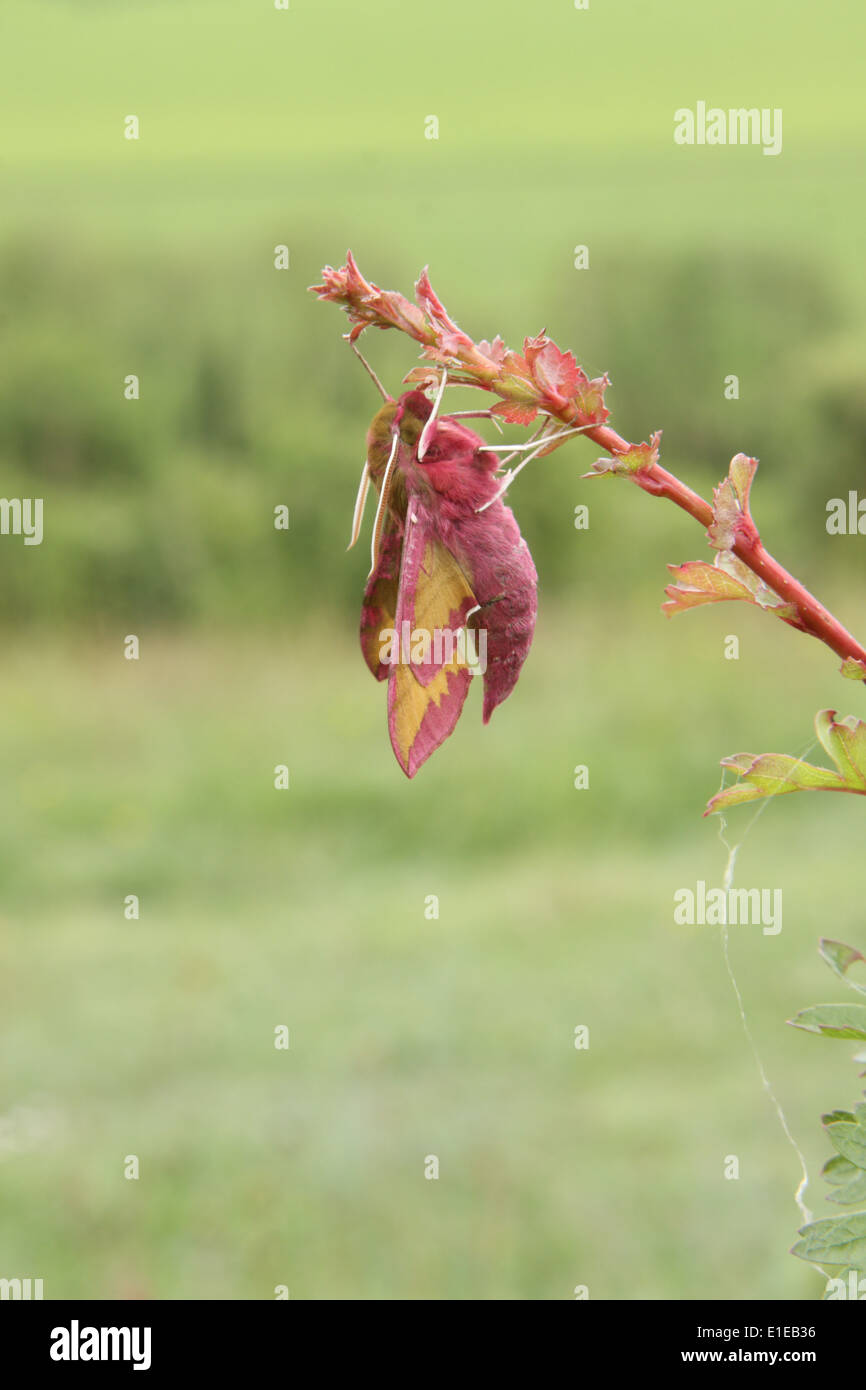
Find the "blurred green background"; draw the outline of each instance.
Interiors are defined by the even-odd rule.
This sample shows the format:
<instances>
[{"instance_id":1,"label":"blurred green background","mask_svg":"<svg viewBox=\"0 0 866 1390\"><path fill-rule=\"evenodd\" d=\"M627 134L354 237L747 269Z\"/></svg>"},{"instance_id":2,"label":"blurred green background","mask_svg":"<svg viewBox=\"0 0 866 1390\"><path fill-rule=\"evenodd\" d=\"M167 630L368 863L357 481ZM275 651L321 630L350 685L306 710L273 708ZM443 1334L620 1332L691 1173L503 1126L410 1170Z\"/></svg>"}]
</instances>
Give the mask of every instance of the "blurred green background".
<instances>
[{"instance_id":1,"label":"blurred green background","mask_svg":"<svg viewBox=\"0 0 866 1390\"><path fill-rule=\"evenodd\" d=\"M410 785L388 748L384 695L364 670L355 636L367 551L343 552L375 392L342 341L344 317L305 291L351 245L367 277L406 293L425 262L445 303L471 334L519 339L544 327L592 373L610 372L612 423L631 439L663 426L663 462L706 494L740 448L762 458L753 503L766 543L862 637L866 627L862 537L827 538L825 501L862 485L866 414L863 386L863 11L845 2L732 3L712 14L683 0L645 6L565 3L312 4L7 0L2 21L0 298L5 342L0 437L4 495L44 497L44 544L0 543L3 922L0 937L0 1276L43 1277L47 1298L270 1298L284 1284L294 1298L561 1299L584 1283L593 1298L818 1297L822 1280L792 1256L798 1165L759 1082L713 929L673 926L674 890L721 880L727 853L701 808L719 784L718 758L741 749L803 751L818 707L863 713L862 689L841 681L830 653L754 611L718 608L668 623L658 613L668 564L708 554L699 527L623 483L580 481L596 452L579 442L528 468L510 495L541 575L538 635L517 691L484 730L475 692L454 736ZM823 1216L821 1112L857 1099L850 1049L784 1027L796 1008L842 995L815 954L822 933L864 944L861 807L848 798L791 798L768 808L739 851L737 884L784 890L782 934L732 928L731 952L758 1049L814 1175L811 1205ZM673 111L696 103L783 108L784 152L674 146ZM367 334L365 349L393 392L416 358L407 339ZM123 660L125 634L140 636L141 661ZM740 661L723 660L725 634L740 635ZM275 764L290 765L290 791L273 790ZM741 809L727 827L733 845L752 818ZM576 503L590 503L590 530L574 531ZM590 765L590 790L573 790L575 764ZM590 1051L574 1051L575 1025L591 1027ZM287 534L271 524L278 503L292 510ZM726 374L740 376L740 400L723 399ZM123 918L128 893L140 895L141 920ZM276 1025L291 1028L290 1051L274 1050ZM125 1155L139 1155L140 1180L124 1180ZM424 1180L425 1155L439 1156L440 1181ZM140 117L140 140L122 138L126 115ZM140 400L123 399L127 374L140 376ZM424 919L426 895L440 896L439 921ZM739 1181L722 1176L728 1154L740 1156ZM274 270L274 246L285 243L291 268ZM590 269L573 269L577 244L589 246Z\"/></svg>"}]
</instances>

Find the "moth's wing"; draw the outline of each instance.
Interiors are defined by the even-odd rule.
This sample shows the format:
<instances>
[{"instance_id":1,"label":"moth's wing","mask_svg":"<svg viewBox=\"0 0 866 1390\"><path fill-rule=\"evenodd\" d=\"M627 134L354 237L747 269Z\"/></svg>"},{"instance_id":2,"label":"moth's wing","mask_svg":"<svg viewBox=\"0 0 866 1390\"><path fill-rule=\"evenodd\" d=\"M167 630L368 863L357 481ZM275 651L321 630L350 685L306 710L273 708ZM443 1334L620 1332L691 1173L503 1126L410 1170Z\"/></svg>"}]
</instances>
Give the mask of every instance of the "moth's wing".
<instances>
[{"instance_id":1,"label":"moth's wing","mask_svg":"<svg viewBox=\"0 0 866 1390\"><path fill-rule=\"evenodd\" d=\"M363 597L360 628L360 642L365 661L376 678L381 681L388 677L391 667L380 660L383 631L395 629L399 585L403 530L402 524L390 511L386 516L381 533L378 560L368 580Z\"/></svg>"},{"instance_id":2,"label":"moth's wing","mask_svg":"<svg viewBox=\"0 0 866 1390\"><path fill-rule=\"evenodd\" d=\"M388 691L388 718L391 743L402 769L410 778L452 732L462 710L472 677L466 661L472 652L455 640L477 602L465 574L437 533L431 512L416 498L410 500L404 538L396 612L397 656L403 657L403 634L409 639L408 661L398 660L391 666ZM420 635L424 650L419 652L417 640Z\"/></svg>"}]
</instances>

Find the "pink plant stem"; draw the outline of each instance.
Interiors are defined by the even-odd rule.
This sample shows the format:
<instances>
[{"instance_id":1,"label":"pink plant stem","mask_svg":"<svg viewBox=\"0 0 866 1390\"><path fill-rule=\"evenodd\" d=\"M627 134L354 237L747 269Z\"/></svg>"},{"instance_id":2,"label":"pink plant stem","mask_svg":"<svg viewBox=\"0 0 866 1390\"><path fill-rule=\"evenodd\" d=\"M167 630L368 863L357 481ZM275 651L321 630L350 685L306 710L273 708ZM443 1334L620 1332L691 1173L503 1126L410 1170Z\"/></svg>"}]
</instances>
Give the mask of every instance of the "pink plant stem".
<instances>
[{"instance_id":1,"label":"pink plant stem","mask_svg":"<svg viewBox=\"0 0 866 1390\"><path fill-rule=\"evenodd\" d=\"M776 594L794 607L804 627L823 642L842 659L850 658L866 664L866 650L857 641L809 591L766 551L757 535L748 533L736 541L732 547L734 554ZM634 475L634 479L643 490L672 501L706 528L713 522L713 510L707 502L672 474L657 464ZM615 431L605 425L587 432L588 437L613 456L627 453L630 447Z\"/></svg>"},{"instance_id":2,"label":"pink plant stem","mask_svg":"<svg viewBox=\"0 0 866 1390\"><path fill-rule=\"evenodd\" d=\"M805 627L843 659L851 658L866 665L866 651L856 640L810 592L764 549L759 538L749 542L737 541L733 548L735 554L780 597L793 605Z\"/></svg>"},{"instance_id":3,"label":"pink plant stem","mask_svg":"<svg viewBox=\"0 0 866 1390\"><path fill-rule=\"evenodd\" d=\"M451 358L452 381L491 391L522 406L536 406L536 398L526 394L529 377L525 362L516 364L519 380L516 392L500 368L504 357L483 351L452 321L433 292L425 271L416 287L417 305L412 305L399 294L381 290L365 281L349 252L346 266L339 271L326 267L324 285L311 287L321 297L338 303L349 310L354 325L349 336L352 342L368 325L401 330L427 349L440 349L439 364ZM735 532L732 550L740 561L795 610L799 624L843 659L851 658L866 667L866 651L820 602L765 550L751 518L744 513ZM656 462L628 470L633 481L649 494L668 498L707 529L715 520L711 504ZM545 391L538 394L537 407L567 425L584 425L578 402ZM585 430L586 436L614 458L633 454L633 447L610 427L602 424Z\"/></svg>"}]
</instances>

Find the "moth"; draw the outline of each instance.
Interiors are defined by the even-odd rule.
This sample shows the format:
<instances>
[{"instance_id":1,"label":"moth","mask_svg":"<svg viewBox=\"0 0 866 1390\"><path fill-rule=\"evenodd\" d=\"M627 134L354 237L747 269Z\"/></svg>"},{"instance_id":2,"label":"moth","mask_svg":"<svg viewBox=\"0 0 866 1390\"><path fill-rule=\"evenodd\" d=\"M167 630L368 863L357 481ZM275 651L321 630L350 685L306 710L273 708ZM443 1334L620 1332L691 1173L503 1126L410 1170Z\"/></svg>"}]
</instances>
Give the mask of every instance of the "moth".
<instances>
[{"instance_id":1,"label":"moth","mask_svg":"<svg viewBox=\"0 0 866 1390\"><path fill-rule=\"evenodd\" d=\"M537 574L511 509L502 502L503 480L494 476L502 465L494 449L457 417L437 413L445 383L444 374L435 405L420 389L407 390L397 401L387 397L368 430L366 458L355 508L350 547L357 541L370 486L379 493L371 549L371 568L364 593L360 627L361 648L368 667L379 681L387 681L388 727L394 754L409 779L454 730L475 673L484 675L483 720L485 724L516 683L533 638L537 608Z\"/></svg>"}]
</instances>

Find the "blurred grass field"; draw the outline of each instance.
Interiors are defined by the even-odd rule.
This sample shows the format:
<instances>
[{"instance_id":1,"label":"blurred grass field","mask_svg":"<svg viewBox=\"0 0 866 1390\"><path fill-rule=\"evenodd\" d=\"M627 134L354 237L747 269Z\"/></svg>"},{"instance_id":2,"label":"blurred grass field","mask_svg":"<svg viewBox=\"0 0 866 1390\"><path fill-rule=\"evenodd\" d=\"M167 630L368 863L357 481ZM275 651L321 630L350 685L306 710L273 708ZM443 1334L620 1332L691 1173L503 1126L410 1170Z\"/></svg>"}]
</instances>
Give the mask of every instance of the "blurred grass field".
<instances>
[{"instance_id":1,"label":"blurred grass field","mask_svg":"<svg viewBox=\"0 0 866 1390\"><path fill-rule=\"evenodd\" d=\"M624 661L599 620L548 613L519 693L482 734L477 699L444 751L409 788L388 753L381 693L359 667L350 633L336 629L294 661L270 635L144 636L141 663L124 663L105 645L13 646L4 662L2 751L8 786L2 830L6 880L1 980L6 1114L14 1142L3 1155L5 1266L45 1271L47 1296L258 1298L287 1283L294 1298L567 1298L579 1282L595 1297L806 1297L819 1291L817 1276L786 1254L795 1226L796 1163L761 1088L725 973L716 929L673 927L674 889L720 881L727 853L697 812L717 783L711 760L748 742L791 747L825 684L818 670L786 710L755 656L751 686L716 656L721 643L699 624L668 625L648 614L622 631L639 683L614 701ZM862 941L858 805L791 800L770 808L742 847L736 882L783 888L786 918L777 938L732 927L731 952L756 1040L794 1131L815 1166L825 1158L818 1114L853 1097L847 1045L820 1042L783 1026L799 1006L840 995L814 951L821 933ZM289 792L272 789L272 765L285 758L293 772ZM591 790L572 789L574 762L590 763ZM123 920L126 893L140 894L141 920ZM784 673L792 636L782 631L773 653ZM590 1051L573 1050L576 1024L590 1025ZM738 1154L741 1180L723 1181L723 1159ZM423 1180L423 1158L439 1155L439 1183ZM140 1181L123 1180L123 1158L139 1155ZM274 1050L273 1030L289 1024L291 1050ZM424 919L426 894L440 896L439 921Z\"/></svg>"},{"instance_id":2,"label":"blurred grass field","mask_svg":"<svg viewBox=\"0 0 866 1390\"><path fill-rule=\"evenodd\" d=\"M706 554L700 529L624 484L579 482L595 453L580 443L526 470L511 495L542 580L538 636L517 690L486 730L473 697L452 739L409 785L387 746L383 692L365 673L355 638L365 556L343 553L373 392L340 340L345 320L305 290L351 244L368 276L406 292L421 266L469 332L518 339L544 326L592 372L611 371L613 424L638 440L661 425L665 462L706 493L739 449L761 456L754 509L769 546L863 637L862 538L826 538L824 502L863 482L863 344L861 12L831 2L816 33L812 5L731 5L709 42L706 15L679 0L645 8L441 4L429 21L412 7L294 4L287 14L232 4L16 3L6 6L0 120L14 135L4 150L0 286L9 347L0 406L3 493L45 497L45 544L0 547L0 749L7 793L0 804L0 1047L0 1274L43 1277L47 1298L270 1298L281 1283L297 1298L550 1299L587 1284L592 1298L818 1297L822 1280L792 1257L799 1167L760 1084L713 929L673 926L675 889L721 881L728 852L700 811L719 783L718 759L735 751L803 751L819 707L862 713L862 695L825 650L755 612L707 611L667 623L658 612L668 564ZM739 851L737 884L783 888L786 918L779 937L732 927L731 954L758 1049L814 1176L811 1205L823 1215L821 1113L857 1098L848 1049L784 1027L798 1007L842 996L814 951L820 934L863 943L860 804L853 798L789 798L766 810ZM785 152L674 150L670 113L700 98L785 109ZM415 359L409 345L385 334L364 345L393 391ZM142 140L122 140L126 112L141 114ZM126 373L141 374L141 401L122 400ZM591 272L574 272L574 244L590 245ZM276 504L291 506L291 531L273 532ZM440 141L422 140L426 113L440 114ZM590 503L590 531L574 531L573 507ZM740 401L722 398L728 371L741 374ZM141 661L122 660L128 632L141 637ZM292 269L273 270L273 245L286 242ZM740 661L721 656L727 632L741 636ZM275 764L290 765L290 791L273 790ZM741 809L727 827L736 844L752 816ZM139 1155L140 1181L123 1180L124 1155ZM590 790L573 789L575 764L590 765ZM123 919L128 893L141 896L141 920ZM592 1030L588 1053L571 1044L579 1023ZM291 1050L274 1050L276 1025L291 1028ZM740 1180L723 1180L727 1154L740 1156ZM440 896L439 921L424 919L426 895ZM422 1176L429 1153L440 1158L439 1182Z\"/></svg>"}]
</instances>

